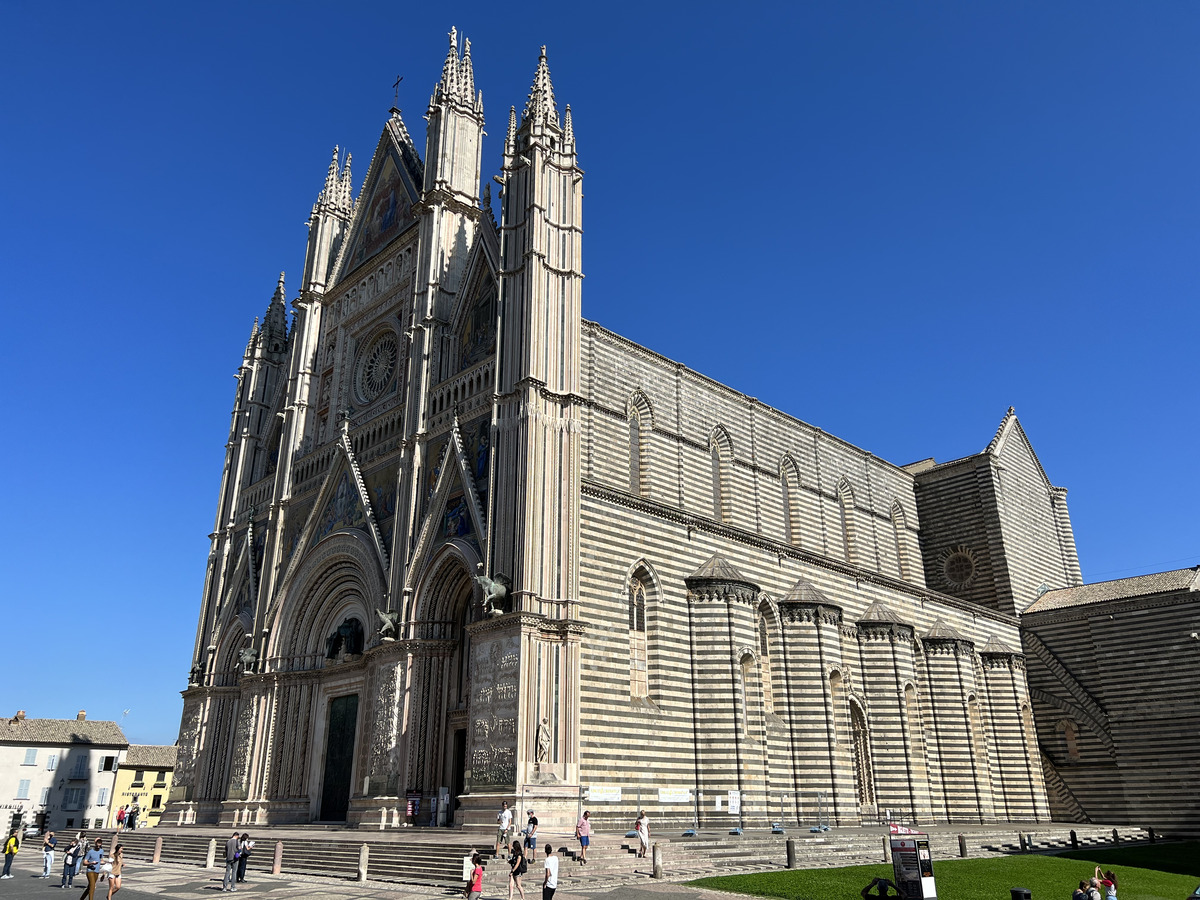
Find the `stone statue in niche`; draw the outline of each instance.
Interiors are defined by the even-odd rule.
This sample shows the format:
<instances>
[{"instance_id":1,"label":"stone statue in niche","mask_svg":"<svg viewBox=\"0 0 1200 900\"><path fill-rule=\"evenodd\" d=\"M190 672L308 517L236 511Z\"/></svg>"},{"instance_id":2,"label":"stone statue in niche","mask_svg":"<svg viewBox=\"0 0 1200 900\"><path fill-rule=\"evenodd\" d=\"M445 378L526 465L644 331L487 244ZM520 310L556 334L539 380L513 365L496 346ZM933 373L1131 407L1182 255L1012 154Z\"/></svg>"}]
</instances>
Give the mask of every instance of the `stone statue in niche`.
<instances>
[{"instance_id":1,"label":"stone statue in niche","mask_svg":"<svg viewBox=\"0 0 1200 900\"><path fill-rule=\"evenodd\" d=\"M188 682L189 686L196 686L200 685L203 675L203 668L199 663L190 668Z\"/></svg>"},{"instance_id":2,"label":"stone statue in niche","mask_svg":"<svg viewBox=\"0 0 1200 900\"><path fill-rule=\"evenodd\" d=\"M385 641L394 641L398 636L398 627L399 611L387 611L376 609L377 615L381 621L381 625L378 631L381 638Z\"/></svg>"},{"instance_id":3,"label":"stone statue in niche","mask_svg":"<svg viewBox=\"0 0 1200 900\"><path fill-rule=\"evenodd\" d=\"M509 610L506 609L511 581L509 577L501 573L497 573L491 578L483 574L483 562L478 562L477 567L479 574L473 577L474 581L479 584L484 593L483 606L485 614L489 616L498 616Z\"/></svg>"},{"instance_id":4,"label":"stone statue in niche","mask_svg":"<svg viewBox=\"0 0 1200 900\"><path fill-rule=\"evenodd\" d=\"M336 660L343 656L352 656L362 654L364 646L364 632L361 622L356 618L347 618L326 640L326 650L325 659L330 660Z\"/></svg>"},{"instance_id":5,"label":"stone statue in niche","mask_svg":"<svg viewBox=\"0 0 1200 900\"><path fill-rule=\"evenodd\" d=\"M543 763L549 761L551 745L551 733L548 727L548 720L544 717L538 725L537 737L536 762Z\"/></svg>"},{"instance_id":6,"label":"stone statue in niche","mask_svg":"<svg viewBox=\"0 0 1200 900\"><path fill-rule=\"evenodd\" d=\"M253 673L258 656L258 651L252 647L248 647L239 651L238 656L244 673L248 674Z\"/></svg>"}]
</instances>

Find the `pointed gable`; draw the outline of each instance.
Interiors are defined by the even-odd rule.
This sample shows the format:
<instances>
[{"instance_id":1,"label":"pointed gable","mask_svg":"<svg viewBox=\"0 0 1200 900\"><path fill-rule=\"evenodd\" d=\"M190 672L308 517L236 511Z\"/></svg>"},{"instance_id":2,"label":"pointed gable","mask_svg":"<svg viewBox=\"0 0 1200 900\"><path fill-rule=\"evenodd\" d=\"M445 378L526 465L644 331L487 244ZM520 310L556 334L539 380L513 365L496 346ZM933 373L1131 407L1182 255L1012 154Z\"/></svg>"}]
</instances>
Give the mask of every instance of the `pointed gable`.
<instances>
[{"instance_id":1,"label":"pointed gable","mask_svg":"<svg viewBox=\"0 0 1200 900\"><path fill-rule=\"evenodd\" d=\"M397 110L393 114L385 125L356 204L348 241L344 242L337 267L339 280L372 257L391 241L417 222L411 206L419 200L424 168Z\"/></svg>"},{"instance_id":2,"label":"pointed gable","mask_svg":"<svg viewBox=\"0 0 1200 900\"><path fill-rule=\"evenodd\" d=\"M995 435L984 452L998 459L1025 457L1038 474L1048 491L1052 486L1015 412L1014 408L1010 406Z\"/></svg>"}]
</instances>

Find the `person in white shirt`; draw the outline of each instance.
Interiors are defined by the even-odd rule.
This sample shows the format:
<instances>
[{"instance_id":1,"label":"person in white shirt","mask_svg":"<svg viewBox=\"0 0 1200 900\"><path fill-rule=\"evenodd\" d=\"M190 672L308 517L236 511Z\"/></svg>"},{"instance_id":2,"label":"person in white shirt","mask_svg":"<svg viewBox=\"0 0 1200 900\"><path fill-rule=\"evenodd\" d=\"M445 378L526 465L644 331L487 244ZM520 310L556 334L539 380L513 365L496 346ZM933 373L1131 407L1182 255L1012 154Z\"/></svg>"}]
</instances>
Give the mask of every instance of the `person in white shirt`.
<instances>
[{"instance_id":1,"label":"person in white shirt","mask_svg":"<svg viewBox=\"0 0 1200 900\"><path fill-rule=\"evenodd\" d=\"M511 834L513 814L507 801L503 801L501 810L497 817L498 826L494 850L494 854L500 856L500 848L504 846L506 853L508 849L508 844L511 839Z\"/></svg>"},{"instance_id":2,"label":"person in white shirt","mask_svg":"<svg viewBox=\"0 0 1200 900\"><path fill-rule=\"evenodd\" d=\"M559 867L559 857L555 855L553 847L547 843L545 849L546 857L544 865L544 878L542 894L543 900L552 900L557 886Z\"/></svg>"}]
</instances>

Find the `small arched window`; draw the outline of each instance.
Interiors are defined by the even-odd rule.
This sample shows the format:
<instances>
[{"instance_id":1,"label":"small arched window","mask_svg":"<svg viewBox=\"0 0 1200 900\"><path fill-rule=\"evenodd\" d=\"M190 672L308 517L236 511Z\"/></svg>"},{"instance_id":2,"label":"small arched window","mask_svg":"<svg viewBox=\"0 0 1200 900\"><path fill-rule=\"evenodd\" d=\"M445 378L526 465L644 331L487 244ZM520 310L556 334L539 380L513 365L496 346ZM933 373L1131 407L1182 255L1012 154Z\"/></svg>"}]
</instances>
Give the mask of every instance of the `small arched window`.
<instances>
[{"instance_id":1,"label":"small arched window","mask_svg":"<svg viewBox=\"0 0 1200 900\"><path fill-rule=\"evenodd\" d=\"M850 717L854 770L855 774L857 798L860 805L865 806L873 805L875 800L870 750L865 715L857 702L850 702Z\"/></svg>"},{"instance_id":2,"label":"small arched window","mask_svg":"<svg viewBox=\"0 0 1200 900\"><path fill-rule=\"evenodd\" d=\"M907 522L907 518L901 503L897 499L891 506L891 518L895 543L898 575L903 580L908 580L912 576L909 556L909 546Z\"/></svg>"},{"instance_id":3,"label":"small arched window","mask_svg":"<svg viewBox=\"0 0 1200 900\"><path fill-rule=\"evenodd\" d=\"M727 523L731 521L732 481L732 444L725 430L718 425L710 437L709 446L711 465L713 503L713 518L718 521Z\"/></svg>"},{"instance_id":4,"label":"small arched window","mask_svg":"<svg viewBox=\"0 0 1200 900\"><path fill-rule=\"evenodd\" d=\"M800 492L801 491L799 474L795 461L789 456L785 456L781 465L781 482L785 529L785 540L795 546L803 546L802 537L802 518L800 504L801 499Z\"/></svg>"},{"instance_id":5,"label":"small arched window","mask_svg":"<svg viewBox=\"0 0 1200 900\"><path fill-rule=\"evenodd\" d=\"M648 496L650 492L649 478L650 470L650 439L653 428L652 410L646 396L640 390L634 392L627 404L630 453L629 488L631 493L640 496Z\"/></svg>"},{"instance_id":6,"label":"small arched window","mask_svg":"<svg viewBox=\"0 0 1200 900\"><path fill-rule=\"evenodd\" d=\"M1059 722L1057 727L1062 739L1062 746L1068 761L1077 762L1081 759L1078 744L1078 726L1073 720L1067 719Z\"/></svg>"},{"instance_id":7,"label":"small arched window","mask_svg":"<svg viewBox=\"0 0 1200 900\"><path fill-rule=\"evenodd\" d=\"M971 693L968 697L967 703L968 717L975 762L978 774L986 770L988 753L981 712L978 701L975 695Z\"/></svg>"}]
</instances>

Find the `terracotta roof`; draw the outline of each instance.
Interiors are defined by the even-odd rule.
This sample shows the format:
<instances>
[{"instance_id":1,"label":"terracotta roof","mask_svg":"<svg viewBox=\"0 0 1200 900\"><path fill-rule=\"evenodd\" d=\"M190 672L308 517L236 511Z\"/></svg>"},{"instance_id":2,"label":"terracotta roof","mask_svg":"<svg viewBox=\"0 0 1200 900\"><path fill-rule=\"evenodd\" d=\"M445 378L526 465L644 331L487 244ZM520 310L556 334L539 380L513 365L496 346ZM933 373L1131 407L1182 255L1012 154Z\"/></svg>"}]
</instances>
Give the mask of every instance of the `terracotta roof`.
<instances>
[{"instance_id":1,"label":"terracotta roof","mask_svg":"<svg viewBox=\"0 0 1200 900\"><path fill-rule=\"evenodd\" d=\"M173 769L176 763L177 747L173 745L168 746L150 745L130 745L123 766L150 769Z\"/></svg>"},{"instance_id":2,"label":"terracotta roof","mask_svg":"<svg viewBox=\"0 0 1200 900\"><path fill-rule=\"evenodd\" d=\"M893 610L881 600L875 600L867 609L858 621L867 623L876 622L903 624L908 624Z\"/></svg>"},{"instance_id":3,"label":"terracotta roof","mask_svg":"<svg viewBox=\"0 0 1200 900\"><path fill-rule=\"evenodd\" d=\"M129 743L115 721L102 721L13 718L6 722L0 722L0 742L26 744L46 744L60 746L75 744L87 744L125 747Z\"/></svg>"},{"instance_id":4,"label":"terracotta roof","mask_svg":"<svg viewBox=\"0 0 1200 900\"><path fill-rule=\"evenodd\" d=\"M1149 595L1191 590L1200 590L1200 566L1175 570L1048 591L1026 609L1026 614L1117 600L1127 599Z\"/></svg>"}]
</instances>

